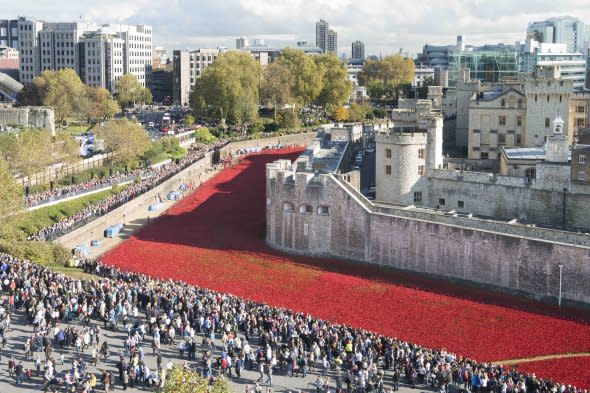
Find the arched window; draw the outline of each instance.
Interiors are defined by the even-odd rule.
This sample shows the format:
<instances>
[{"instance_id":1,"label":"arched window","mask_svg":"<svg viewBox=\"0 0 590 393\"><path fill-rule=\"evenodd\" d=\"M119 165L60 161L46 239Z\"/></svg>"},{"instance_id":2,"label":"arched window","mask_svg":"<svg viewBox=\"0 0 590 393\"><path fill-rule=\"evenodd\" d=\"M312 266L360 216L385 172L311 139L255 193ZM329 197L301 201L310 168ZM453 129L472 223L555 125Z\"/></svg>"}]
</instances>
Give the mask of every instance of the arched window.
<instances>
[{"instance_id":1,"label":"arched window","mask_svg":"<svg viewBox=\"0 0 590 393\"><path fill-rule=\"evenodd\" d=\"M505 107L506 103L505 99L502 99L501 102L501 106L504 107Z\"/></svg>"},{"instance_id":2,"label":"arched window","mask_svg":"<svg viewBox=\"0 0 590 393\"><path fill-rule=\"evenodd\" d=\"M286 202L283 204L283 208L284 212L293 213L294 209L294 205L290 202Z\"/></svg>"},{"instance_id":3,"label":"arched window","mask_svg":"<svg viewBox=\"0 0 590 393\"><path fill-rule=\"evenodd\" d=\"M302 214L311 214L313 213L313 209L312 206L304 204L306 205L300 205L299 212Z\"/></svg>"},{"instance_id":4,"label":"arched window","mask_svg":"<svg viewBox=\"0 0 590 393\"><path fill-rule=\"evenodd\" d=\"M322 216L326 216L330 215L330 208L327 206L319 206L317 211L318 215Z\"/></svg>"},{"instance_id":5,"label":"arched window","mask_svg":"<svg viewBox=\"0 0 590 393\"><path fill-rule=\"evenodd\" d=\"M522 99L518 99L518 108L522 108L523 101Z\"/></svg>"}]
</instances>

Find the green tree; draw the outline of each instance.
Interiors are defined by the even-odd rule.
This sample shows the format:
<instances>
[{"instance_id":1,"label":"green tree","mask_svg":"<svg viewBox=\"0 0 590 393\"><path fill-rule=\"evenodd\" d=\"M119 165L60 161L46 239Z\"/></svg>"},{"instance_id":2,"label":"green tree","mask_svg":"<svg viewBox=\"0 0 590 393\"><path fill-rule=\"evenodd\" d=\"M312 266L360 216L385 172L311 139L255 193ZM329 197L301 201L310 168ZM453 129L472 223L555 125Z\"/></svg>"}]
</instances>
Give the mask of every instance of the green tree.
<instances>
[{"instance_id":1,"label":"green tree","mask_svg":"<svg viewBox=\"0 0 590 393\"><path fill-rule=\"evenodd\" d=\"M137 103L151 103L152 99L152 95L150 90L143 87L135 75L128 73L120 78L116 86L116 98L122 108L128 107Z\"/></svg>"},{"instance_id":2,"label":"green tree","mask_svg":"<svg viewBox=\"0 0 590 393\"><path fill-rule=\"evenodd\" d=\"M368 117L372 117L372 108L370 104L366 103L358 104L360 103L354 103L350 106L349 113L349 119L347 119L351 121L358 122L366 120Z\"/></svg>"},{"instance_id":3,"label":"green tree","mask_svg":"<svg viewBox=\"0 0 590 393\"><path fill-rule=\"evenodd\" d=\"M193 115L189 114L185 117L184 121L186 126L186 127L190 128L195 122L195 118Z\"/></svg>"},{"instance_id":4,"label":"green tree","mask_svg":"<svg viewBox=\"0 0 590 393\"><path fill-rule=\"evenodd\" d=\"M281 53L278 62L288 68L291 74L293 86L293 96L300 105L309 105L319 96L322 90L322 76L316 64L313 59L301 50L287 48Z\"/></svg>"},{"instance_id":5,"label":"green tree","mask_svg":"<svg viewBox=\"0 0 590 393\"><path fill-rule=\"evenodd\" d=\"M298 115L294 112L290 110L284 110L279 113L278 119L280 127L288 130L297 128L301 126L301 122Z\"/></svg>"},{"instance_id":6,"label":"green tree","mask_svg":"<svg viewBox=\"0 0 590 393\"><path fill-rule=\"evenodd\" d=\"M23 210L24 206L22 191L22 187L18 186L14 178L10 172L9 166L0 151L0 217L4 217L16 214L22 210ZM4 218L2 221L6 222Z\"/></svg>"},{"instance_id":7,"label":"green tree","mask_svg":"<svg viewBox=\"0 0 590 393\"><path fill-rule=\"evenodd\" d=\"M87 100L85 96L86 88L78 76L73 69L67 68L59 71L45 71L33 79L33 81L24 88L18 98L19 105L41 105L53 107L55 112L56 120L60 123L66 122L67 117L80 114L87 105Z\"/></svg>"},{"instance_id":8,"label":"green tree","mask_svg":"<svg viewBox=\"0 0 590 393\"><path fill-rule=\"evenodd\" d=\"M397 100L400 88L404 85L412 82L415 74L415 65L412 59L398 55L388 56L379 61L375 60L368 60L363 67L363 69L359 74L359 84L366 86L372 99L378 100L383 99L390 100L392 99Z\"/></svg>"},{"instance_id":9,"label":"green tree","mask_svg":"<svg viewBox=\"0 0 590 393\"><path fill-rule=\"evenodd\" d=\"M318 103L326 110L332 110L344 104L348 99L352 91L353 85L348 79L348 72L344 63L333 54L324 54L326 55L315 56L314 58L318 71L321 76L321 90L317 99Z\"/></svg>"},{"instance_id":10,"label":"green tree","mask_svg":"<svg viewBox=\"0 0 590 393\"><path fill-rule=\"evenodd\" d=\"M223 123L227 122L241 127L244 133L247 129L248 123L255 121L258 116L259 90L261 71L259 63L248 54L242 52L230 51L218 57L214 64L208 67L195 85L190 97L191 104L197 116L218 118Z\"/></svg>"},{"instance_id":11,"label":"green tree","mask_svg":"<svg viewBox=\"0 0 590 393\"><path fill-rule=\"evenodd\" d=\"M262 97L262 102L273 107L274 109L274 119L277 120L277 111L286 104L291 103L293 99L293 78L289 69L283 64L279 62L273 62L266 66L263 73L261 93Z\"/></svg>"},{"instance_id":12,"label":"green tree","mask_svg":"<svg viewBox=\"0 0 590 393\"><path fill-rule=\"evenodd\" d=\"M126 120L114 120L105 123L96 133L96 137L103 140L107 149L115 154L114 161L129 163L133 161L140 156L150 147L151 143L150 139L144 129L139 125L133 122Z\"/></svg>"},{"instance_id":13,"label":"green tree","mask_svg":"<svg viewBox=\"0 0 590 393\"><path fill-rule=\"evenodd\" d=\"M208 144L213 142L217 139L210 131L207 127L199 127L195 132L195 138L197 142Z\"/></svg>"}]
</instances>

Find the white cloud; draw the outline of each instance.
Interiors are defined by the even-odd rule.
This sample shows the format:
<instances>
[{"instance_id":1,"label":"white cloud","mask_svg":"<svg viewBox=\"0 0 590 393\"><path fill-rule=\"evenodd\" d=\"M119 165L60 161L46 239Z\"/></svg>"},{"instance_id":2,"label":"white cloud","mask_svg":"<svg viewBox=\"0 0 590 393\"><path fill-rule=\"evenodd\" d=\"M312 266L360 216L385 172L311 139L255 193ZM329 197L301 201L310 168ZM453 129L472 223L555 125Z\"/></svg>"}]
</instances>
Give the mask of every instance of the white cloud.
<instances>
[{"instance_id":1,"label":"white cloud","mask_svg":"<svg viewBox=\"0 0 590 393\"><path fill-rule=\"evenodd\" d=\"M426 43L444 44L454 42L456 35L463 34L469 44L503 42L512 43L523 38L528 22L558 15L571 15L590 23L590 0L523 0L516 2L512 0L454 0L438 1L366 0L361 2L350 0L164 0L104 0L98 1L78 0L24 0L3 5L3 17L29 16L50 21L74 21L80 18L99 23L126 23L151 24L154 28L154 44L165 46L169 49L224 46L233 47L235 38L240 36L265 38L270 44L280 46L293 45L298 40L315 41L315 21L325 18L339 34L339 52L350 52L350 43L358 39L366 43L366 53L396 53L401 47L415 54Z\"/></svg>"}]
</instances>

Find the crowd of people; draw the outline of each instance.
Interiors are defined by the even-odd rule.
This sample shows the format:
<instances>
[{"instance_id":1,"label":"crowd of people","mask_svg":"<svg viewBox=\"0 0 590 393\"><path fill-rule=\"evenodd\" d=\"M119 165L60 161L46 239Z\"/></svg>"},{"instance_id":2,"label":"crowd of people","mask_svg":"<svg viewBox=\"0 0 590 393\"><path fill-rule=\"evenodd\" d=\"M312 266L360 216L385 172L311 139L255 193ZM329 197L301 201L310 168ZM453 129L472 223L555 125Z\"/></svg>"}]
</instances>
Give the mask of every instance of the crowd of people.
<instances>
[{"instance_id":1,"label":"crowd of people","mask_svg":"<svg viewBox=\"0 0 590 393\"><path fill-rule=\"evenodd\" d=\"M30 194L25 197L25 202L27 207L32 207L37 205L70 197L94 190L120 184L121 183L135 178L142 175L144 172L150 169L135 169L135 170L124 173L117 172L109 176L98 178L94 178L86 182L78 183Z\"/></svg>"},{"instance_id":2,"label":"crowd of people","mask_svg":"<svg viewBox=\"0 0 590 393\"><path fill-rule=\"evenodd\" d=\"M222 147L227 141L221 140L212 145L199 145L188 151L185 157L177 162L173 161L164 165L143 170L138 173L135 182L120 192L112 195L105 199L92 204L77 212L47 227L43 228L32 234L28 238L29 240L38 241L52 240L78 227L79 226L107 213L143 193L153 188L188 166L200 159L210 150Z\"/></svg>"},{"instance_id":3,"label":"crowd of people","mask_svg":"<svg viewBox=\"0 0 590 393\"><path fill-rule=\"evenodd\" d=\"M520 373L513 369L460 357L444 349L434 350L390 337L317 319L309 315L250 301L242 298L178 282L156 279L137 273L124 272L96 261L84 262L84 271L96 275L96 280L76 280L41 266L0 253L0 279L4 299L0 311L0 335L5 345L14 312L25 312L34 332L24 345L25 359L31 359L46 385L81 386L87 393L100 382L106 392L112 385L149 387L162 385L173 362L162 358L162 346L174 346L183 365L196 369L210 380L221 377L242 380L244 370L256 370L258 379L249 381L248 392L260 391L261 385L273 386L273 375L280 374L295 378L314 372L317 392L387 392L399 390L400 384L430 386L442 393L452 386L480 393L588 393L579 389ZM91 350L91 363L98 364L113 357L117 359L115 373L106 369L97 377L88 371L88 365L81 353ZM101 337L105 328L126 332L122 350L115 354ZM17 372L18 363L12 358L7 361L16 383L34 372L22 365ZM63 348L75 351L71 366L58 373L57 368L64 363ZM157 366L151 371L144 360L149 356L155 357ZM216 349L215 341L222 343Z\"/></svg>"}]
</instances>

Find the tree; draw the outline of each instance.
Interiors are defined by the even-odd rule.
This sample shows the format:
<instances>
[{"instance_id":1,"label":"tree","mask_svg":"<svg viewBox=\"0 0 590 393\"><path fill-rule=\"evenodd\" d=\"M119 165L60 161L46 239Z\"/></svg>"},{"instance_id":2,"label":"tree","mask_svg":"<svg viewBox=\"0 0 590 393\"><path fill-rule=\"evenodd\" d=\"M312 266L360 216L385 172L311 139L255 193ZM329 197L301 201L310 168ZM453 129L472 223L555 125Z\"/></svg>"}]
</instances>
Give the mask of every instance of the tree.
<instances>
[{"instance_id":1,"label":"tree","mask_svg":"<svg viewBox=\"0 0 590 393\"><path fill-rule=\"evenodd\" d=\"M143 87L135 75L128 73L120 78L116 86L117 95L116 96L118 102L123 108L140 103L151 103L152 99L152 95L150 90Z\"/></svg>"},{"instance_id":2,"label":"tree","mask_svg":"<svg viewBox=\"0 0 590 393\"><path fill-rule=\"evenodd\" d=\"M273 62L266 66L263 73L261 94L262 96L262 102L272 105L274 109L274 119L277 120L277 111L286 104L291 103L293 98L293 78L289 69L283 64L279 62Z\"/></svg>"},{"instance_id":3,"label":"tree","mask_svg":"<svg viewBox=\"0 0 590 393\"><path fill-rule=\"evenodd\" d=\"M342 107L340 107L336 109L334 115L334 119L339 122L345 121L348 120L349 116L349 112L346 108Z\"/></svg>"},{"instance_id":4,"label":"tree","mask_svg":"<svg viewBox=\"0 0 590 393\"><path fill-rule=\"evenodd\" d=\"M284 110L279 113L278 119L280 127L284 129L293 129L301 126L301 122L299 118L298 114L290 110Z\"/></svg>"},{"instance_id":5,"label":"tree","mask_svg":"<svg viewBox=\"0 0 590 393\"><path fill-rule=\"evenodd\" d=\"M195 117L192 115L190 114L186 115L186 116L184 120L186 127L190 128L195 122Z\"/></svg>"},{"instance_id":6,"label":"tree","mask_svg":"<svg viewBox=\"0 0 590 393\"><path fill-rule=\"evenodd\" d=\"M104 123L104 126L100 127L96 133L96 137L103 140L107 149L115 154L114 161L129 163L141 155L150 147L151 141L144 129L136 123L125 120L115 120Z\"/></svg>"},{"instance_id":7,"label":"tree","mask_svg":"<svg viewBox=\"0 0 590 393\"><path fill-rule=\"evenodd\" d=\"M75 161L80 155L80 148L78 144L74 138L67 133L60 132L53 138L52 145L52 157L51 161L53 164L60 163L71 163Z\"/></svg>"},{"instance_id":8,"label":"tree","mask_svg":"<svg viewBox=\"0 0 590 393\"><path fill-rule=\"evenodd\" d=\"M195 132L195 140L198 142L208 144L213 142L217 139L210 131L207 127L199 127Z\"/></svg>"},{"instance_id":9,"label":"tree","mask_svg":"<svg viewBox=\"0 0 590 393\"><path fill-rule=\"evenodd\" d=\"M67 68L59 71L45 71L33 79L31 83L27 85L19 95L18 100L19 105L41 105L53 107L55 112L55 116L58 123L62 123L66 121L67 117L81 113L86 106L88 101L85 96L86 88L78 76L73 69Z\"/></svg>"},{"instance_id":10,"label":"tree","mask_svg":"<svg viewBox=\"0 0 590 393\"><path fill-rule=\"evenodd\" d=\"M16 182L10 171L8 163L0 152L0 217L4 217L18 213L24 208L22 189Z\"/></svg>"},{"instance_id":11,"label":"tree","mask_svg":"<svg viewBox=\"0 0 590 393\"><path fill-rule=\"evenodd\" d=\"M49 131L45 130L31 129L25 129L17 134L4 134L0 136L0 150L8 163L13 174L28 177L46 170L48 166L52 163L52 139Z\"/></svg>"},{"instance_id":12,"label":"tree","mask_svg":"<svg viewBox=\"0 0 590 393\"><path fill-rule=\"evenodd\" d=\"M318 103L326 110L331 110L343 105L349 98L353 88L352 84L348 79L348 73L345 64L341 61L333 54L326 54L313 57L317 66L319 74L321 75L321 90L317 99Z\"/></svg>"},{"instance_id":13,"label":"tree","mask_svg":"<svg viewBox=\"0 0 590 393\"><path fill-rule=\"evenodd\" d=\"M247 124L254 121L258 118L259 88L261 72L259 63L246 53L231 51L219 56L213 64L206 69L195 85L190 97L191 104L197 116L204 117L211 117L220 119L223 124L228 120L231 124L240 126L244 133L247 129Z\"/></svg>"},{"instance_id":14,"label":"tree","mask_svg":"<svg viewBox=\"0 0 590 393\"><path fill-rule=\"evenodd\" d=\"M176 365L171 369L166 371L166 376L164 386L158 389L157 393L209 393L208 384L207 380L203 377L199 375L196 371ZM226 390L217 390L214 386L214 391L217 393L225 393L231 391L226 386ZM219 388L223 388L223 385L227 386L227 382L222 381Z\"/></svg>"},{"instance_id":15,"label":"tree","mask_svg":"<svg viewBox=\"0 0 590 393\"><path fill-rule=\"evenodd\" d=\"M363 69L359 74L359 84L366 86L372 99L380 100L381 99L397 99L399 95L399 90L401 86L412 82L415 74L415 65L412 59L398 55L388 56L379 61L375 60L368 60L363 67Z\"/></svg>"},{"instance_id":16,"label":"tree","mask_svg":"<svg viewBox=\"0 0 590 393\"><path fill-rule=\"evenodd\" d=\"M366 103L359 104L354 102L350 107L349 112L349 116L348 120L351 121L358 122L366 120L369 117L373 116L372 112L372 108L370 104Z\"/></svg>"},{"instance_id":17,"label":"tree","mask_svg":"<svg viewBox=\"0 0 590 393\"><path fill-rule=\"evenodd\" d=\"M105 119L112 118L116 113L120 112L119 104L114 100L108 90L101 88L95 88L87 86L86 89L86 103L83 115L89 123L96 123Z\"/></svg>"},{"instance_id":18,"label":"tree","mask_svg":"<svg viewBox=\"0 0 590 393\"><path fill-rule=\"evenodd\" d=\"M314 60L303 51L294 49L287 48L281 53L278 62L288 68L291 74L293 86L293 96L300 105L309 105L319 96L322 89L322 77Z\"/></svg>"}]
</instances>

